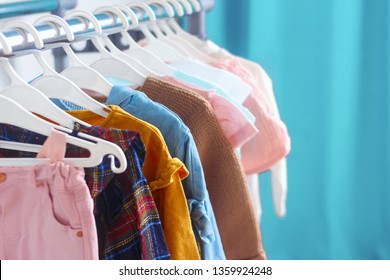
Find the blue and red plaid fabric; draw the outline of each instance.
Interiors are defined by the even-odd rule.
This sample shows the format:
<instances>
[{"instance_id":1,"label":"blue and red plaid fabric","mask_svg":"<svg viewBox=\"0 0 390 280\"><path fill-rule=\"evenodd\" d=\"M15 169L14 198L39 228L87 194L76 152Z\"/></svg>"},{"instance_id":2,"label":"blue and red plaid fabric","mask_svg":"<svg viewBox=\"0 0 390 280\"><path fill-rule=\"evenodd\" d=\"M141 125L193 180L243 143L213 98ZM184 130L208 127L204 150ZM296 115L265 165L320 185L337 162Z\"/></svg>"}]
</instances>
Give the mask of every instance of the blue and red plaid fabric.
<instances>
[{"instance_id":1,"label":"blue and red plaid fabric","mask_svg":"<svg viewBox=\"0 0 390 280\"><path fill-rule=\"evenodd\" d=\"M81 132L116 143L124 151L127 161L127 170L120 174L113 173L110 168L110 159L105 157L102 163L92 168L85 168L85 178L95 203L94 213L97 227L100 259L107 259L111 260L120 259L145 259L150 260L171 259L167 246L157 208L147 182L142 172L142 167L145 157L145 148L138 132L128 130L108 129L98 126L81 128ZM35 144L43 144L47 137L39 134L10 125L0 125L0 140L4 140ZM67 145L66 157L84 157L90 155L87 150L71 145ZM0 157L35 157L36 154L25 152L0 149Z\"/></svg>"}]
</instances>

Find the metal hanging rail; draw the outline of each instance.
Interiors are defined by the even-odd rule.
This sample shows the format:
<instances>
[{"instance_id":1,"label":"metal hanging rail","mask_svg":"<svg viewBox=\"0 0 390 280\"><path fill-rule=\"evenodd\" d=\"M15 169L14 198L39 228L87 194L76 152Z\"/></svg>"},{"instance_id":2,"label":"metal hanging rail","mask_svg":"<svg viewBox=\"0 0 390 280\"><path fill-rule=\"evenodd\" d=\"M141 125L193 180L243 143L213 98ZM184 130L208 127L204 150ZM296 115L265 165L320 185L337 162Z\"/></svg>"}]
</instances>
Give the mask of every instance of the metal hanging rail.
<instances>
[{"instance_id":1,"label":"metal hanging rail","mask_svg":"<svg viewBox=\"0 0 390 280\"><path fill-rule=\"evenodd\" d=\"M0 19L15 17L25 15L36 14L40 13L49 12L58 16L62 17L65 15L66 11L75 8L77 4L77 0L38 0L34 1L26 1L0 4ZM63 49L53 49L53 54L55 58L55 66L57 70L64 69L65 61L65 55ZM0 45L0 49L2 48Z\"/></svg>"},{"instance_id":2,"label":"metal hanging rail","mask_svg":"<svg viewBox=\"0 0 390 280\"><path fill-rule=\"evenodd\" d=\"M3 33L13 50L13 55L23 55L31 52L35 47L33 39L30 34L25 38L18 32L14 30L5 30ZM64 30L60 30L60 34L57 34L57 30L52 26L48 24L35 25L45 45L44 49L52 49L57 47L60 42L67 42L66 36ZM75 36L74 44L75 43L88 40L95 34L92 23L89 23L88 28L86 28L85 23L76 19L66 20ZM99 14L95 15L105 34L113 34L118 32L121 28L121 24L119 19L114 20L114 19L106 14ZM143 13L136 9L133 10L137 15L139 19L139 24L146 24L149 20L147 13ZM155 11L157 19L165 18L169 17L166 13L158 9L152 9ZM36 2L43 2L40 4L46 4L49 8L49 2L52 4L51 8L55 8L53 2L61 3L62 1L33 1ZM207 1L206 9L211 9L213 5L214 1L209 0L205 1L204 0L199 2L202 4ZM0 56L4 56L3 48L0 43ZM134 26L130 28L135 30L139 26ZM194 15L204 12L203 7L201 12ZM132 20L128 18L130 25ZM194 22L191 26L195 26Z\"/></svg>"},{"instance_id":3,"label":"metal hanging rail","mask_svg":"<svg viewBox=\"0 0 390 280\"><path fill-rule=\"evenodd\" d=\"M23 55L31 52L29 51L35 48L34 41L29 33L26 39L18 31L5 31L3 33L13 50L13 55ZM57 47L58 43L67 42L65 33L61 28L61 31L57 37L57 30L48 24L35 25L45 45L44 49L52 49ZM94 29L92 23L89 23L87 29L85 23L75 19L67 20L67 22L70 26L72 31L75 35L74 43L88 40L91 36L95 35ZM105 14L99 14L95 15L105 34L112 34L117 32L121 29L121 24L118 18L115 22L113 18ZM139 21L140 24L148 21L148 16L144 15ZM3 47L0 45L0 56L4 56ZM164 15L159 15L158 18L164 17ZM128 23L131 23L130 18Z\"/></svg>"}]
</instances>

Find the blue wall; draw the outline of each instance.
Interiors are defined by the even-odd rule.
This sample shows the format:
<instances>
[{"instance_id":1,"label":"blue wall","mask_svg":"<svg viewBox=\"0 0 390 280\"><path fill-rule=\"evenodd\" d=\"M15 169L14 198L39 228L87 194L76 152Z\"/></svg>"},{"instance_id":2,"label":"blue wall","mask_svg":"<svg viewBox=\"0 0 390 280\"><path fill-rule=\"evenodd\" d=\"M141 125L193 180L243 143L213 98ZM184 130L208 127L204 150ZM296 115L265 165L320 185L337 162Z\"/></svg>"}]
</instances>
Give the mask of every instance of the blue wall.
<instances>
[{"instance_id":1,"label":"blue wall","mask_svg":"<svg viewBox=\"0 0 390 280\"><path fill-rule=\"evenodd\" d=\"M210 39L233 53L253 60L261 64L272 78L281 115L288 127L292 141L292 151L288 158L288 168L289 188L286 219L277 218L273 211L268 174L261 175L261 189L263 208L262 228L265 246L270 259L390 259L390 211L389 142L390 132L389 111L390 106L389 95L390 66L389 51L390 3L386 0L298 0L294 1L276 0L216 0L216 7L207 16L208 35Z\"/></svg>"}]
</instances>

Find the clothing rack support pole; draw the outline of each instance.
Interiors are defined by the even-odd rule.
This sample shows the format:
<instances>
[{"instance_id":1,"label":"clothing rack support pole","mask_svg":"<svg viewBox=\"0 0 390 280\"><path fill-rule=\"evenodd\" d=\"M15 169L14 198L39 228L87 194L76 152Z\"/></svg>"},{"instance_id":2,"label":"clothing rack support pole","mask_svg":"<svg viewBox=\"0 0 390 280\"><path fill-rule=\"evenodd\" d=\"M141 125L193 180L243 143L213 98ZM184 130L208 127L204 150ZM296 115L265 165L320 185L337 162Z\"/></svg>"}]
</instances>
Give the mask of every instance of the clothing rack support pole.
<instances>
[{"instance_id":1,"label":"clothing rack support pole","mask_svg":"<svg viewBox=\"0 0 390 280\"><path fill-rule=\"evenodd\" d=\"M202 11L188 16L188 32L204 40L207 39L206 24L206 12L207 12L213 8L215 4L215 0L201 0L200 2L202 7Z\"/></svg>"}]
</instances>

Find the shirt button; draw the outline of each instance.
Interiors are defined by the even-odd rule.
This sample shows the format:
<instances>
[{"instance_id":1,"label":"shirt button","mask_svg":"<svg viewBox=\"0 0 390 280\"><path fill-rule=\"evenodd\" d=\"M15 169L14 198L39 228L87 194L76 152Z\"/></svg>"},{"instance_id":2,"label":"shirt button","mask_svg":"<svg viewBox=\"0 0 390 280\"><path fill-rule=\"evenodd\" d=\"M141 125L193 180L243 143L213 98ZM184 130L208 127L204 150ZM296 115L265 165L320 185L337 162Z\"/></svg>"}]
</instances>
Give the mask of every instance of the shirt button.
<instances>
[{"instance_id":1,"label":"shirt button","mask_svg":"<svg viewBox=\"0 0 390 280\"><path fill-rule=\"evenodd\" d=\"M0 183L4 183L7 179L7 175L4 173L0 173Z\"/></svg>"},{"instance_id":2,"label":"shirt button","mask_svg":"<svg viewBox=\"0 0 390 280\"><path fill-rule=\"evenodd\" d=\"M76 235L78 236L76 237L83 237L83 232L82 231L78 231Z\"/></svg>"}]
</instances>

